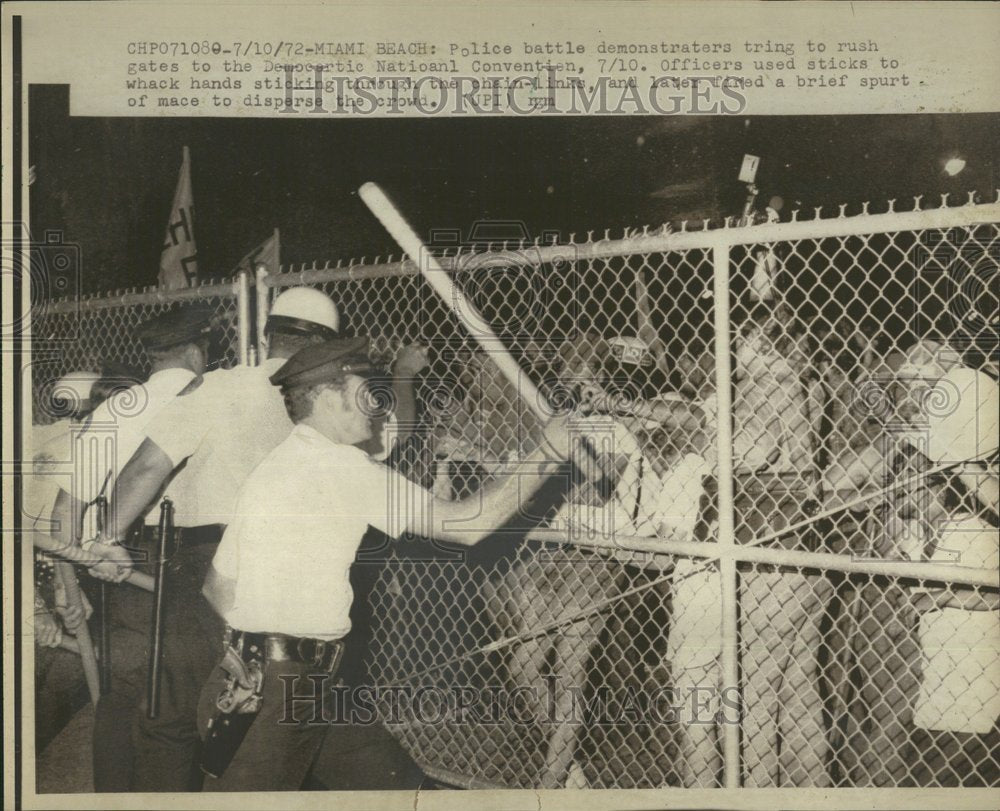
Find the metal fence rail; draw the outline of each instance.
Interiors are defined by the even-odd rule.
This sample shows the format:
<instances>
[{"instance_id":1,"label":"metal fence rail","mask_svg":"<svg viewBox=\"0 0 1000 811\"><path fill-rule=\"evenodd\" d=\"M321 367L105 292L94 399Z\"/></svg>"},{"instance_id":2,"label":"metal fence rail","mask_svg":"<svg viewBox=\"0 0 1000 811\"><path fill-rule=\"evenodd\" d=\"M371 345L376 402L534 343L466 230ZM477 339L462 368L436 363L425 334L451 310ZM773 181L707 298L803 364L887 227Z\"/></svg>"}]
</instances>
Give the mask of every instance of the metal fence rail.
<instances>
[{"instance_id":1,"label":"metal fence rail","mask_svg":"<svg viewBox=\"0 0 1000 811\"><path fill-rule=\"evenodd\" d=\"M504 532L461 554L413 539L363 555L357 569L369 572L367 680L409 690L404 706L382 707L387 726L429 775L469 787L850 786L996 785L1000 780L1000 629L996 506L974 495L976 477L998 476L996 452L956 472L934 466L928 438L959 403L934 380L922 389L900 380L913 343L930 340L925 367L942 362L941 345L951 345L984 386L996 377L998 315L994 301L1000 238L1000 203L974 204L869 211L762 225L680 225L552 244L479 241L433 250L557 411L604 392L605 405L573 425L613 457L617 474L601 486L545 489ZM251 311L258 339L273 296L286 286L314 285L337 301L344 333L370 335L373 355L386 360L404 342L430 343L433 361L418 389L422 427L395 463L440 498L471 497L506 465L537 447L543 426L422 279L413 261L386 261L312 264L256 275L256 301L233 285L211 289L221 311L232 317L227 358L247 357ZM78 363L86 348L139 364L136 346L122 329L164 302L131 300L84 307L91 335L59 369ZM71 314L52 309L42 315L35 335L63 335Z\"/></svg>"}]
</instances>

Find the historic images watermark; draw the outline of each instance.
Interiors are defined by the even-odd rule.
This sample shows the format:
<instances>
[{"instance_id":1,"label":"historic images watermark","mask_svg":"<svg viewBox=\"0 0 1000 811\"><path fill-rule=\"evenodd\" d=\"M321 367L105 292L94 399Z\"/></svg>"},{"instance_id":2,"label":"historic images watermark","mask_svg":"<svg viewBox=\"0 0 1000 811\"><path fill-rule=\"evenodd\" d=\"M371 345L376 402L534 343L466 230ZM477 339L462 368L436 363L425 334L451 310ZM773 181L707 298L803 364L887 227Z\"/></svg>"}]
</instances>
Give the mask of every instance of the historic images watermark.
<instances>
[{"instance_id":1,"label":"historic images watermark","mask_svg":"<svg viewBox=\"0 0 1000 811\"><path fill-rule=\"evenodd\" d=\"M4 223L5 234L20 234L19 240L5 238L0 246L2 253L2 276L18 285L22 293L27 287L30 305L10 322L2 324L2 336L5 342L4 351L10 351L10 343L27 337L30 328L33 353L49 349L56 349L68 342L78 339L78 320L70 320L70 329L63 328L59 333L50 335L38 330L39 319L47 312L54 301L63 299L69 307L78 308L81 289L82 256L79 244L67 240L61 230L46 230L41 239L34 239L25 223Z\"/></svg>"},{"instance_id":2,"label":"historic images watermark","mask_svg":"<svg viewBox=\"0 0 1000 811\"><path fill-rule=\"evenodd\" d=\"M606 685L591 691L578 684L560 685L555 677L547 677L543 685L510 686L505 684L465 685L363 685L349 686L335 682L332 676L323 673L304 676L281 674L285 713L278 723L291 724L368 725L468 725L479 726L526 725L580 725L603 726L686 723L694 725L739 724L741 713L740 691L701 684L682 690L664 686L646 690L629 686L614 690ZM563 689L573 698L568 708L560 711L556 697Z\"/></svg>"},{"instance_id":3,"label":"historic images watermark","mask_svg":"<svg viewBox=\"0 0 1000 811\"><path fill-rule=\"evenodd\" d=\"M249 94L243 100L245 107L265 107L280 114L379 115L398 115L411 110L423 115L622 115L738 115L746 111L745 79L739 76L711 75L657 76L642 85L632 77L599 76L589 83L578 77L561 75L552 65L538 64L539 73L488 76L388 75L362 76L330 75L337 63L303 63L280 65L283 78L267 79L266 93Z\"/></svg>"}]
</instances>

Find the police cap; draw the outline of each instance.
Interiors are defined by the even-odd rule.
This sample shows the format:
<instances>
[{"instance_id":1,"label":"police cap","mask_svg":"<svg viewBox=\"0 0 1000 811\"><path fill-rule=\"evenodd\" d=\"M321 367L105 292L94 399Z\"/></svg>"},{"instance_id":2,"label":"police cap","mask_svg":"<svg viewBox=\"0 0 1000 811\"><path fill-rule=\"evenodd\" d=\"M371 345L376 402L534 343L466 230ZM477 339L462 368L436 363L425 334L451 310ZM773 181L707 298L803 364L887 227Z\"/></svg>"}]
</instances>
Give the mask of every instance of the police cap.
<instances>
[{"instance_id":1,"label":"police cap","mask_svg":"<svg viewBox=\"0 0 1000 811\"><path fill-rule=\"evenodd\" d=\"M214 310L210 307L200 305L183 308L160 315L146 321L137 328L136 336L148 350L160 350L187 343L194 343L211 333Z\"/></svg>"},{"instance_id":2,"label":"police cap","mask_svg":"<svg viewBox=\"0 0 1000 811\"><path fill-rule=\"evenodd\" d=\"M290 357L283 366L269 378L272 385L290 388L335 382L350 374L366 376L375 370L368 357L369 342L366 337L333 339L303 348Z\"/></svg>"}]
</instances>

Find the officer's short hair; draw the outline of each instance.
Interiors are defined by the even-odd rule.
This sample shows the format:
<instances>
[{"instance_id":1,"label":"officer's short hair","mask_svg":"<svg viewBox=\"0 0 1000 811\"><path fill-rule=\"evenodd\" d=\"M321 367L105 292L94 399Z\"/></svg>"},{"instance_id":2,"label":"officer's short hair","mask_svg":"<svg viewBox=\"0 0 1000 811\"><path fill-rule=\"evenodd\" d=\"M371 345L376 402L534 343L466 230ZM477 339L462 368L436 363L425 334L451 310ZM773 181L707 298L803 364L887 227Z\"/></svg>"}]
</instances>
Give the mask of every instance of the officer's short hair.
<instances>
[{"instance_id":1,"label":"officer's short hair","mask_svg":"<svg viewBox=\"0 0 1000 811\"><path fill-rule=\"evenodd\" d=\"M286 410L291 421L296 424L300 422L312 414L314 401L322 390L331 388L342 392L346 386L347 376L334 381L302 386L284 387L281 390Z\"/></svg>"},{"instance_id":2,"label":"officer's short hair","mask_svg":"<svg viewBox=\"0 0 1000 811\"><path fill-rule=\"evenodd\" d=\"M304 348L325 341L324 337L319 334L310 335L286 332L276 329L269 332L270 352L280 351L289 356Z\"/></svg>"},{"instance_id":3,"label":"officer's short hair","mask_svg":"<svg viewBox=\"0 0 1000 811\"><path fill-rule=\"evenodd\" d=\"M164 347L152 347L147 349L147 354L151 362L155 363L179 357L188 347L193 346L200 348L207 358L209 352L210 340L210 336L204 335L184 342Z\"/></svg>"}]
</instances>

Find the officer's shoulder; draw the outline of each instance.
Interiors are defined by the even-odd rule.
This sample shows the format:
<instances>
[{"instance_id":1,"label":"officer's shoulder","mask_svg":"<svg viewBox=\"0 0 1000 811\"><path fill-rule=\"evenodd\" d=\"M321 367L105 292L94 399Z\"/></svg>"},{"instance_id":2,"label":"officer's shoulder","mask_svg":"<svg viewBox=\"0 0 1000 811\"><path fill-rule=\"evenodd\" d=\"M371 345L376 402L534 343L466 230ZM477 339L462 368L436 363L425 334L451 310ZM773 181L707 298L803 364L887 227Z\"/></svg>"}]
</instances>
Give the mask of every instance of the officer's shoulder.
<instances>
[{"instance_id":1,"label":"officer's shoulder","mask_svg":"<svg viewBox=\"0 0 1000 811\"><path fill-rule=\"evenodd\" d=\"M94 409L89 423L96 425L107 422L114 422L117 418L132 416L147 399L146 382L135 382L130 385L117 387L109 394L107 398Z\"/></svg>"},{"instance_id":2,"label":"officer's shoulder","mask_svg":"<svg viewBox=\"0 0 1000 811\"><path fill-rule=\"evenodd\" d=\"M224 388L233 384L237 381L242 379L248 370L253 372L253 367L237 366L239 367L214 369L192 379L177 396L184 397L197 393L202 396L218 388Z\"/></svg>"}]
</instances>

